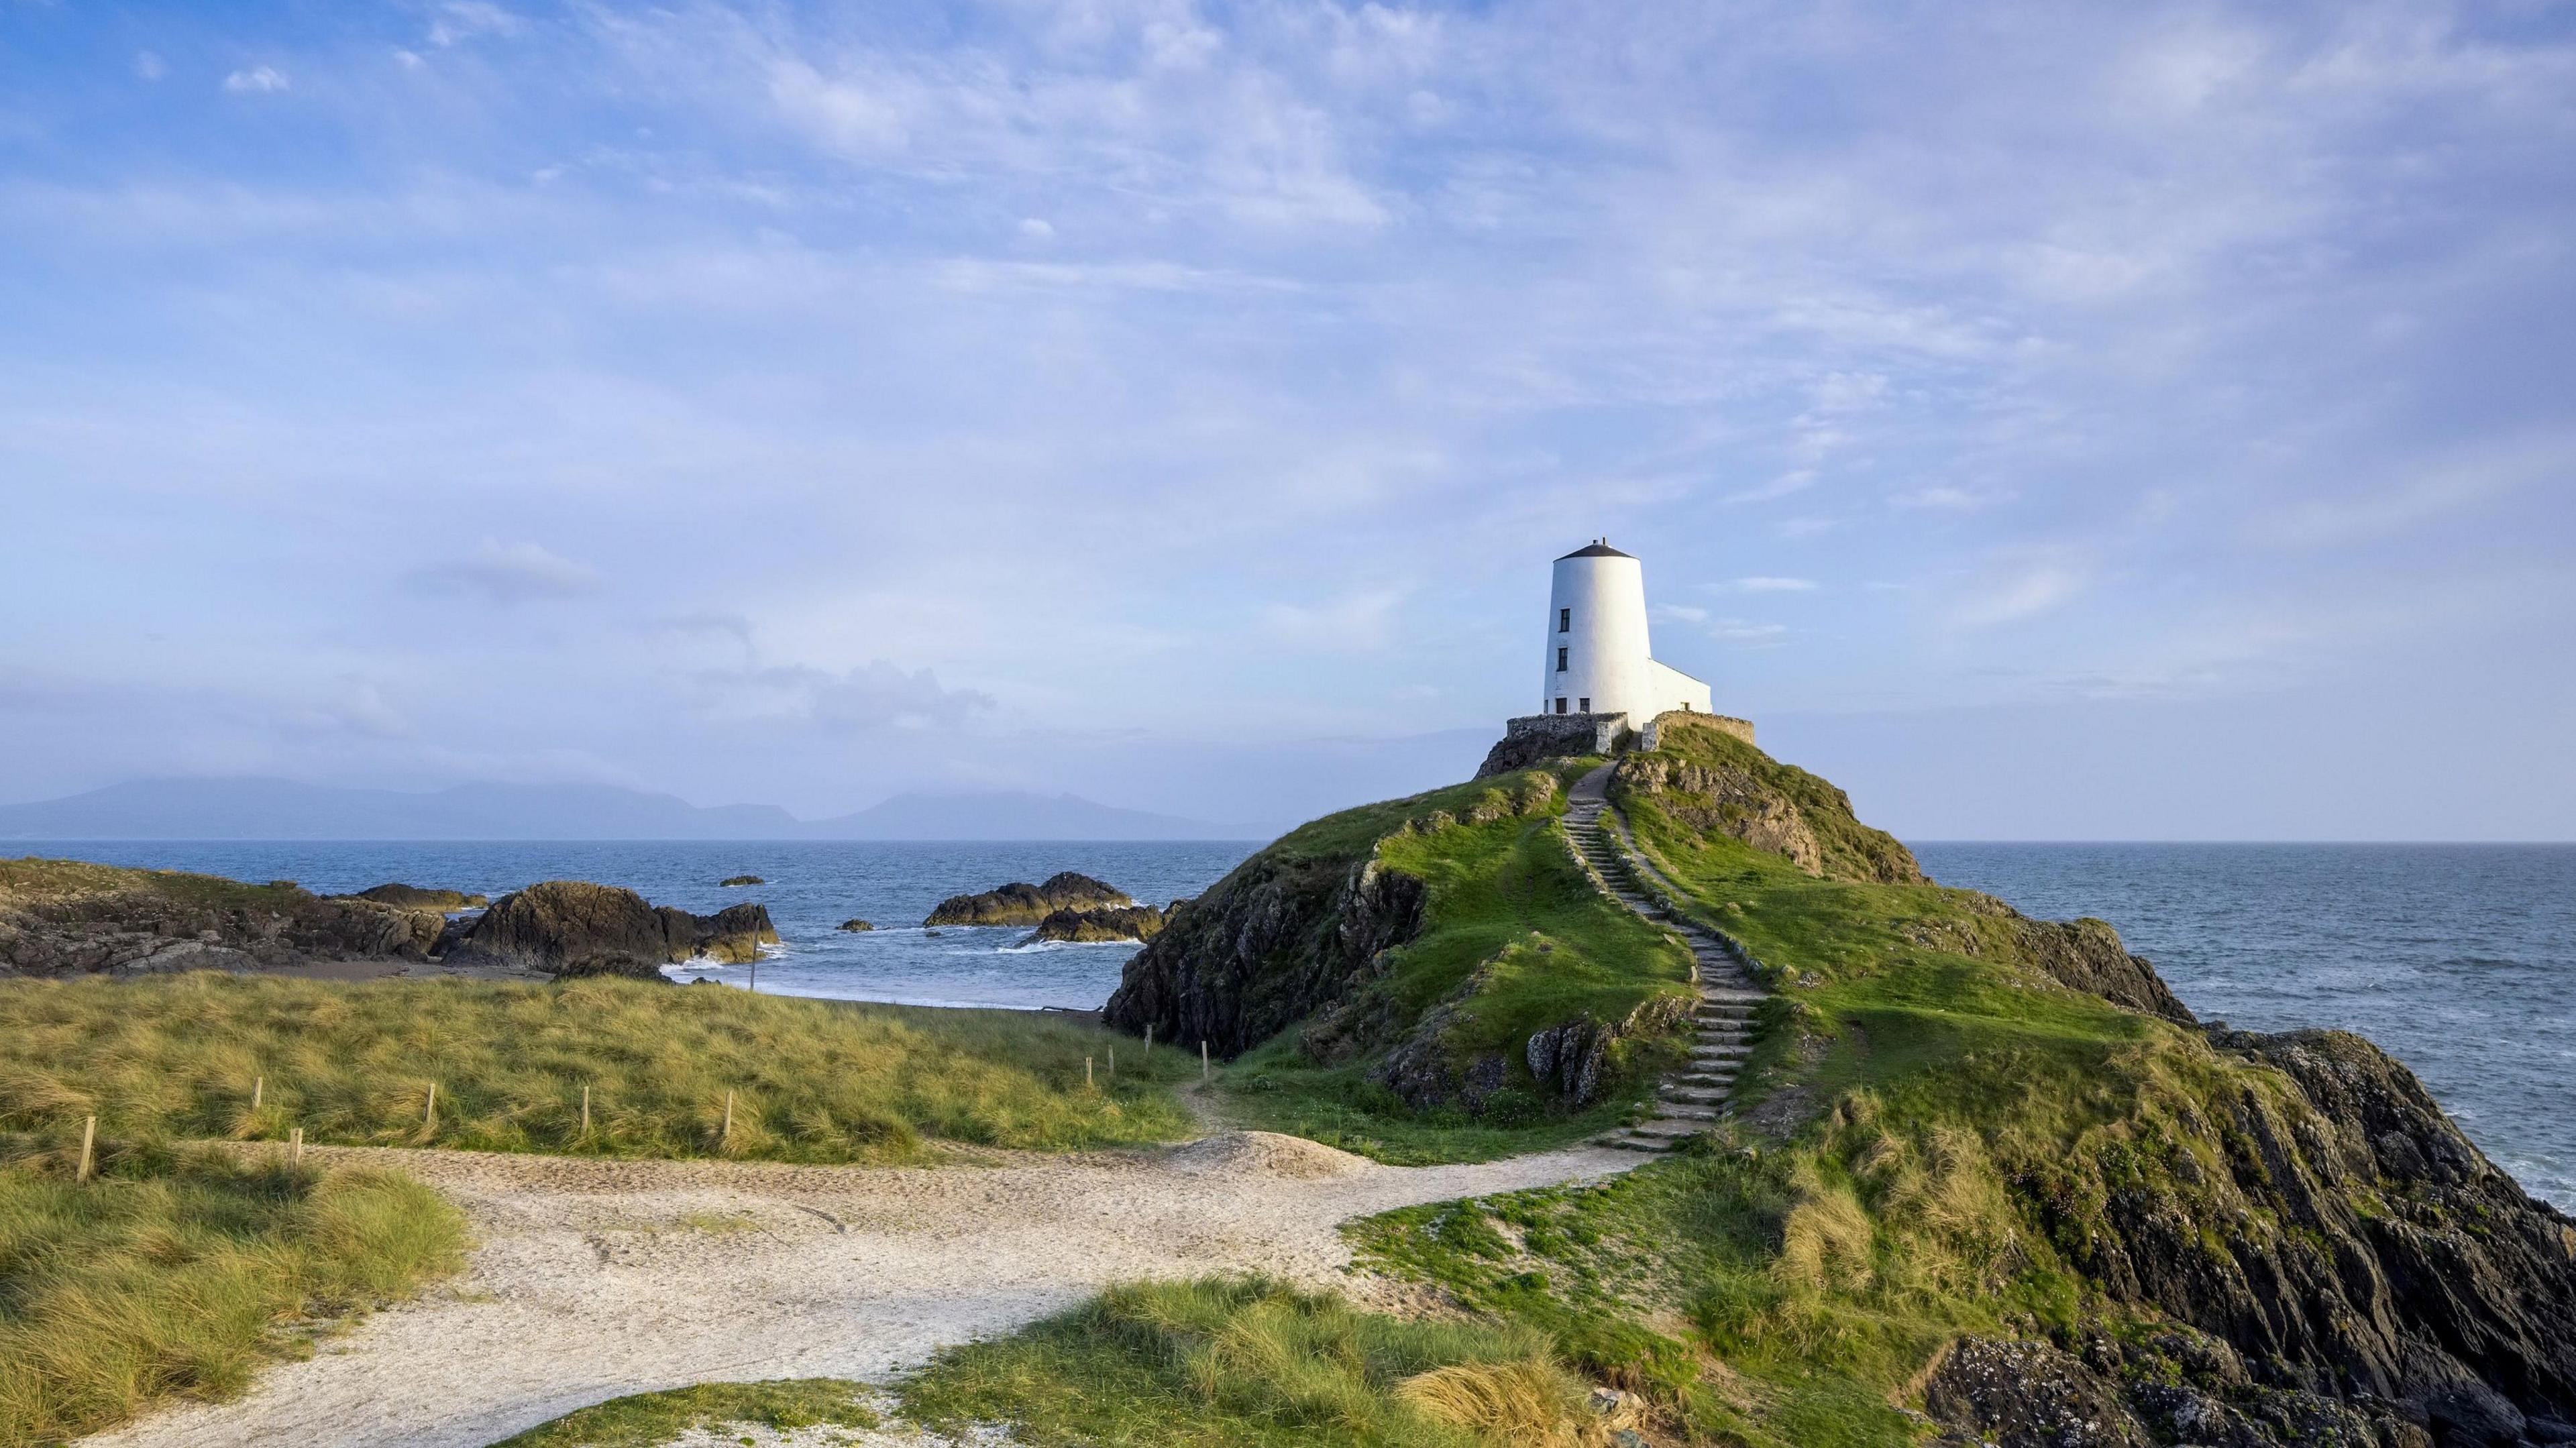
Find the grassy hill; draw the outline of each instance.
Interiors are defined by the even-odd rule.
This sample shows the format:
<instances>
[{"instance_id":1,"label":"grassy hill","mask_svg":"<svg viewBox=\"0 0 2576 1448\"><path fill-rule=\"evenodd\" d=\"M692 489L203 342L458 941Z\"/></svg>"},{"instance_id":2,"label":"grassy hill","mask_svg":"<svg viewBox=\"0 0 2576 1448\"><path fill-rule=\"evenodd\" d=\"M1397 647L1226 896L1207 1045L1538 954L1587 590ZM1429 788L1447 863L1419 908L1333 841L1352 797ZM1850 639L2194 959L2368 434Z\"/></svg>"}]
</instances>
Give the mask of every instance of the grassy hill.
<instances>
[{"instance_id":1,"label":"grassy hill","mask_svg":"<svg viewBox=\"0 0 2576 1448\"><path fill-rule=\"evenodd\" d=\"M2023 1445L2510 1444L2576 1415L2576 1223L2529 1199L2456 1131L2409 1073L2355 1036L2205 1031L2101 921L2033 922L1991 898L1930 884L1897 841L1858 822L1841 791L1717 731L1681 729L1618 763L1611 794L1676 907L1740 943L1774 987L1734 1119L1681 1154L1604 1183L1402 1210L1351 1227L1360 1261L1493 1331L1543 1333L1550 1365L1629 1393L1640 1441L1810 1448L1948 1440ZM1250 1113L1396 1160L1541 1139L1586 1117L1376 1094L1371 1073L1457 1006L1480 1015L1455 1052L1510 1054L1514 1034L1578 1001L1640 1000L1672 980L1655 944L1592 916L1550 864L1550 792L1511 776L1318 821L1245 868L1321 875L1295 928L1227 958L1140 958L1129 1014L1228 1021L1222 990L1306 1007L1237 1060L1225 1079ZM908 1391L932 1415L1023 1421L1039 1443L1083 1441L1056 1406L1085 1382L1132 1396L1140 1420L1189 1424L1189 1443L1270 1443L1288 1410L1271 1401L1224 1413L1155 1364L1198 1361L1259 1321L1217 1296L1151 1333L1092 1331L1075 1354L1058 1326L946 1357ZM1493 1396L1444 1417L1493 1442L1593 1442L1601 1425L1578 1414L1507 1424ZM1333 953L1356 911L1407 893L1419 882L1421 914L1367 965ZM1386 1376L1341 1418L1347 1442L1397 1442L1408 1379ZM1273 1379L1351 1351L1319 1343L1261 1369ZM1532 954L1549 937L1578 941L1561 982ZM1259 911L1210 892L1236 938Z\"/></svg>"}]
</instances>

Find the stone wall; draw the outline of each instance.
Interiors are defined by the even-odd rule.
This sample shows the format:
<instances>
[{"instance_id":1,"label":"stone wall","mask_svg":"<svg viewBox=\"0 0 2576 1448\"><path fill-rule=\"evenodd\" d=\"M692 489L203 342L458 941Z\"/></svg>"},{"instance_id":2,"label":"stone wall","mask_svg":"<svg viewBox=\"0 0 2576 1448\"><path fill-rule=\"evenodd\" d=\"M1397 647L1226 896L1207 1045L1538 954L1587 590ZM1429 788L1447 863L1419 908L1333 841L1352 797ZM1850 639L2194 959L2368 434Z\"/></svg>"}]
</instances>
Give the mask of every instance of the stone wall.
<instances>
[{"instance_id":1,"label":"stone wall","mask_svg":"<svg viewBox=\"0 0 2576 1448\"><path fill-rule=\"evenodd\" d=\"M1630 731L1625 712L1526 715L1507 721L1505 737L1494 746L1475 776L1481 778L1527 768L1544 759L1613 753Z\"/></svg>"}]
</instances>

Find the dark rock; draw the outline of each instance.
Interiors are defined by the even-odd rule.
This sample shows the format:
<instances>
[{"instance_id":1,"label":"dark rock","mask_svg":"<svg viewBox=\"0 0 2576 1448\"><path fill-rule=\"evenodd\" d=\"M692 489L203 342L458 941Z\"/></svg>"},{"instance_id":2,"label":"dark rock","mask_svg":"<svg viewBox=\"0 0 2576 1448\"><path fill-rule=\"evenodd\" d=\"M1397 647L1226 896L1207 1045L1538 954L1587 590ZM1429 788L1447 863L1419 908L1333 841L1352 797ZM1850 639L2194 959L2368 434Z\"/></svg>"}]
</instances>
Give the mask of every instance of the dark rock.
<instances>
[{"instance_id":1,"label":"dark rock","mask_svg":"<svg viewBox=\"0 0 2576 1448\"><path fill-rule=\"evenodd\" d=\"M2012 1188L2061 1254L2111 1299L2154 1308L2229 1345L2267 1398L2247 1415L2286 1442L2327 1441L2359 1422L2377 1443L2508 1444L2527 1434L2527 1417L2567 1418L2576 1406L2576 1222L2527 1195L2462 1137L2410 1072L2363 1039L2341 1032L2305 1031L2274 1035L2214 1031L2213 1044L2279 1069L2281 1091L2243 1091L2223 1102L2224 1119L2188 1125L2120 1165L2086 1161L2023 1169ZM2080 1183L2113 1179L2110 1191Z\"/></svg>"},{"instance_id":2,"label":"dark rock","mask_svg":"<svg viewBox=\"0 0 2576 1448\"><path fill-rule=\"evenodd\" d=\"M493 963L565 976L603 974L662 980L661 965L702 955L722 961L739 962L756 958L758 945L778 940L764 906L747 903L704 917L671 907L654 908L632 890L573 881L552 881L502 897L471 925L448 953L450 962Z\"/></svg>"},{"instance_id":3,"label":"dark rock","mask_svg":"<svg viewBox=\"0 0 2576 1448\"><path fill-rule=\"evenodd\" d=\"M872 931L876 928L866 919L853 917L841 923L836 929L845 932L867 932Z\"/></svg>"},{"instance_id":4,"label":"dark rock","mask_svg":"<svg viewBox=\"0 0 2576 1448\"><path fill-rule=\"evenodd\" d=\"M1184 1043L1204 1040L1228 1058L1339 999L1371 973L1380 952L1415 937L1421 927L1425 890L1419 879L1368 860L1311 860L1264 851L1167 919L1164 929L1129 962L1103 1016L1112 1027L1138 1033L1151 1024L1158 1039Z\"/></svg>"},{"instance_id":5,"label":"dark rock","mask_svg":"<svg viewBox=\"0 0 2576 1448\"><path fill-rule=\"evenodd\" d=\"M719 883L719 887L742 887L762 885L767 883L763 877L751 874L743 874L723 879Z\"/></svg>"},{"instance_id":6,"label":"dark rock","mask_svg":"<svg viewBox=\"0 0 2576 1448\"><path fill-rule=\"evenodd\" d=\"M359 892L349 897L404 909L429 909L447 912L482 907L488 904L487 896L480 894L466 894L451 890L422 888L400 883L385 883Z\"/></svg>"},{"instance_id":7,"label":"dark rock","mask_svg":"<svg viewBox=\"0 0 2576 1448\"><path fill-rule=\"evenodd\" d=\"M941 902L924 921L926 926L1036 925L1058 909L1078 910L1134 906L1133 898L1106 883L1068 870L1057 874L1038 885L1014 882L980 894L953 896Z\"/></svg>"},{"instance_id":8,"label":"dark rock","mask_svg":"<svg viewBox=\"0 0 2576 1448\"><path fill-rule=\"evenodd\" d=\"M1924 1394L1925 1411L1937 1421L1996 1448L2150 1448L2154 1440L2130 1410L2115 1382L2051 1345L2035 1342L1969 1338L1956 1345L1929 1379Z\"/></svg>"},{"instance_id":9,"label":"dark rock","mask_svg":"<svg viewBox=\"0 0 2576 1448\"><path fill-rule=\"evenodd\" d=\"M1150 940L1160 933L1167 922L1167 911L1148 905L1133 905L1123 907L1069 908L1052 911L1022 943L1046 941L1093 943Z\"/></svg>"}]
</instances>

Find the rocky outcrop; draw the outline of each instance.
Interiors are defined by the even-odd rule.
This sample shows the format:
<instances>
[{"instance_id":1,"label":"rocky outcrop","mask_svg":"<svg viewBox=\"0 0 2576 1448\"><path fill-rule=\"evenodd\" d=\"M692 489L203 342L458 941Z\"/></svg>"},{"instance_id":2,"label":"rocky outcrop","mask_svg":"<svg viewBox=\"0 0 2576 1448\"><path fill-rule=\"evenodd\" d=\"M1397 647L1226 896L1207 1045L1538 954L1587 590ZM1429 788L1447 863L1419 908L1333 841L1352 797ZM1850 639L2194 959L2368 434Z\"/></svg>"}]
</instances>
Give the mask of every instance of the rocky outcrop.
<instances>
[{"instance_id":1,"label":"rocky outcrop","mask_svg":"<svg viewBox=\"0 0 2576 1448\"><path fill-rule=\"evenodd\" d=\"M1169 911L1148 904L1087 909L1060 909L1048 914L1022 944L1044 941L1079 943L1144 942L1156 937L1167 923ZM1182 902L1174 901L1171 909L1177 909Z\"/></svg>"},{"instance_id":2,"label":"rocky outcrop","mask_svg":"<svg viewBox=\"0 0 2576 1448\"><path fill-rule=\"evenodd\" d=\"M1578 1109L1594 1104L1632 1076L1637 1050L1648 1041L1670 1038L1690 1019L1691 999L1675 995L1650 998L1617 1021L1602 1021L1586 1015L1531 1033L1520 1052L1531 1083L1562 1106ZM1497 1092L1512 1082L1511 1059L1500 1052L1461 1049L1450 1029L1472 1013L1485 984L1480 971L1431 1012L1370 1072L1370 1079L1386 1087L1417 1112L1452 1106L1472 1116L1484 1114Z\"/></svg>"},{"instance_id":3,"label":"rocky outcrop","mask_svg":"<svg viewBox=\"0 0 2576 1448\"><path fill-rule=\"evenodd\" d=\"M2264 1036L2217 1029L2210 1036L2220 1051L2277 1069L2215 1102L2217 1119L2185 1119L2153 1140L2098 1143L2063 1160L2026 1163L2011 1176L2012 1193L2059 1253L2109 1299L2159 1311L2224 1347L2233 1367L2177 1396L2163 1367L2101 1350L2094 1368L2121 1381L2137 1420L2169 1434L2176 1423L2218 1425L2191 1442L2500 1445L2546 1440L2576 1416L2576 1221L2529 1197L2470 1144L2407 1070L2359 1036L2320 1030ZM2346 1437L2301 1436L2284 1422L2363 1422Z\"/></svg>"},{"instance_id":4,"label":"rocky outcrop","mask_svg":"<svg viewBox=\"0 0 2576 1448\"><path fill-rule=\"evenodd\" d=\"M132 975L203 969L256 970L362 957L421 958L431 954L445 921L437 909L406 909L356 897L318 897L287 880L257 885L207 876L32 859L0 862L0 975L53 976L93 973Z\"/></svg>"},{"instance_id":5,"label":"rocky outcrop","mask_svg":"<svg viewBox=\"0 0 2576 1448\"><path fill-rule=\"evenodd\" d=\"M1421 928L1426 891L1420 879L1378 866L1373 856L1353 862L1302 859L1266 852L1246 862L1203 895L1182 905L1128 966L1103 1015L1112 1027L1138 1033L1152 1026L1158 1039L1184 1043L1203 1041L1228 1058L1337 1000L1368 975L1378 953L1412 938Z\"/></svg>"},{"instance_id":6,"label":"rocky outcrop","mask_svg":"<svg viewBox=\"0 0 2576 1448\"><path fill-rule=\"evenodd\" d=\"M1105 882L1066 870L1037 885L1015 882L978 894L952 896L937 905L924 922L925 926L1034 926L1058 910L1087 910L1135 905L1133 898Z\"/></svg>"},{"instance_id":7,"label":"rocky outcrop","mask_svg":"<svg viewBox=\"0 0 2576 1448\"><path fill-rule=\"evenodd\" d=\"M870 932L875 929L872 923L862 918L855 917L842 922L836 927L839 931L852 933Z\"/></svg>"},{"instance_id":8,"label":"rocky outcrop","mask_svg":"<svg viewBox=\"0 0 2576 1448\"><path fill-rule=\"evenodd\" d=\"M1568 1106L1589 1107L1629 1076L1632 1055L1641 1043L1673 1037L1689 1024L1693 1002L1688 996L1666 995L1649 999L1619 1021L1601 1021L1585 1016L1531 1034L1524 1048L1525 1063L1535 1081L1551 1088Z\"/></svg>"},{"instance_id":9,"label":"rocky outcrop","mask_svg":"<svg viewBox=\"0 0 2576 1448\"><path fill-rule=\"evenodd\" d=\"M1948 896L1978 917L1966 920L1929 918L1906 921L1900 928L1912 943L2006 964L2038 968L2068 988L2093 994L2129 1009L2161 1017L2181 1025L2198 1026L2197 1017L2175 996L2147 959L2129 953L2114 928L2102 920L2048 921L2029 918L2002 900L1977 892L1953 889Z\"/></svg>"},{"instance_id":10,"label":"rocky outcrop","mask_svg":"<svg viewBox=\"0 0 2576 1448\"><path fill-rule=\"evenodd\" d=\"M386 883L360 891L349 897L403 909L426 909L447 912L483 907L488 904L488 897L482 894L467 894L451 890L423 888L400 883Z\"/></svg>"},{"instance_id":11,"label":"rocky outcrop","mask_svg":"<svg viewBox=\"0 0 2576 1448\"><path fill-rule=\"evenodd\" d=\"M765 907L747 902L705 917L672 907L653 907L632 890L574 881L552 881L504 896L462 931L447 954L451 962L489 963L565 976L607 974L662 980L661 965L697 957L737 963L755 959L759 945L778 941Z\"/></svg>"},{"instance_id":12,"label":"rocky outcrop","mask_svg":"<svg viewBox=\"0 0 2576 1448\"><path fill-rule=\"evenodd\" d=\"M1682 825L1735 838L1755 848L1782 855L1810 874L1872 883L1924 884L1919 864L1895 837L1858 823L1844 792L1812 774L1778 763L1720 730L1673 732L1674 748L1622 757L1609 784L1611 799L1623 806L1643 800Z\"/></svg>"}]
</instances>

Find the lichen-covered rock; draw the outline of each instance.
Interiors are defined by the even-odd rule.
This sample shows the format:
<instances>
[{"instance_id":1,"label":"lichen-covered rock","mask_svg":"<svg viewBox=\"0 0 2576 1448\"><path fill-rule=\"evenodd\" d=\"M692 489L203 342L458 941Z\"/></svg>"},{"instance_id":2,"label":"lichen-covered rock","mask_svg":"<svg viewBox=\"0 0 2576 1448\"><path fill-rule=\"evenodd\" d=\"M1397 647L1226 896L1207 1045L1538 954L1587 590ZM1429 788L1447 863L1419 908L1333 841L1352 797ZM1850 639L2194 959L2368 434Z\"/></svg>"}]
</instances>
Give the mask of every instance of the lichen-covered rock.
<instances>
[{"instance_id":1,"label":"lichen-covered rock","mask_svg":"<svg viewBox=\"0 0 2576 1448\"><path fill-rule=\"evenodd\" d=\"M1100 880L1066 870L1037 885L1015 882L978 894L952 896L937 905L924 922L926 926L1034 926L1058 910L1085 910L1131 906L1136 903L1129 895Z\"/></svg>"},{"instance_id":2,"label":"lichen-covered rock","mask_svg":"<svg viewBox=\"0 0 2576 1448\"><path fill-rule=\"evenodd\" d=\"M2044 1342L1969 1338L1956 1345L1928 1380L1924 1394L1925 1410L1937 1421L1971 1436L1966 1441L1998 1448L2152 1448L2153 1440L2130 1410L2117 1385L2072 1356Z\"/></svg>"},{"instance_id":3,"label":"lichen-covered rock","mask_svg":"<svg viewBox=\"0 0 2576 1448\"><path fill-rule=\"evenodd\" d=\"M1149 905L1079 909L1059 909L1046 916L1023 942L1050 941L1072 943L1144 942L1157 936L1167 923L1168 911Z\"/></svg>"}]
</instances>

